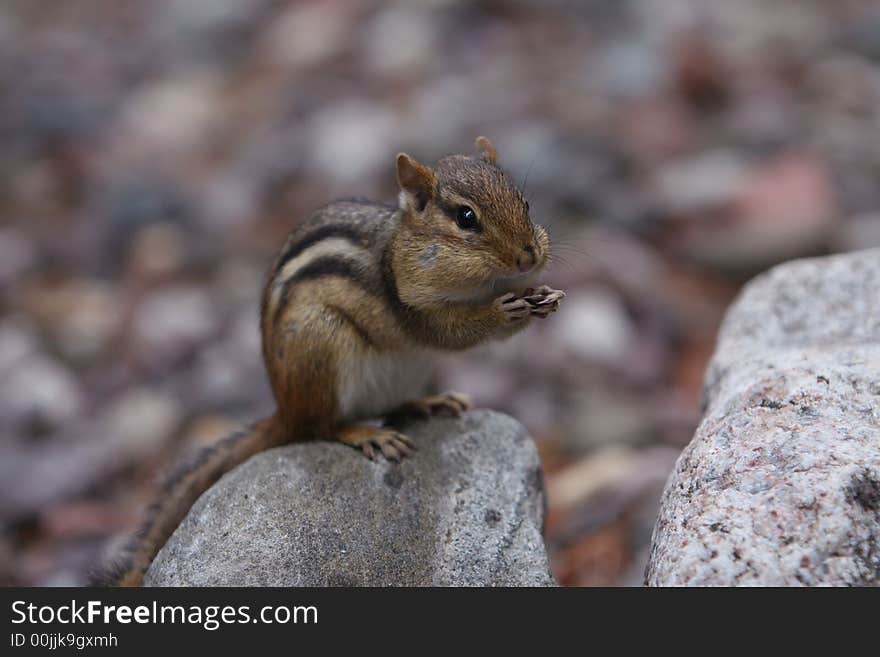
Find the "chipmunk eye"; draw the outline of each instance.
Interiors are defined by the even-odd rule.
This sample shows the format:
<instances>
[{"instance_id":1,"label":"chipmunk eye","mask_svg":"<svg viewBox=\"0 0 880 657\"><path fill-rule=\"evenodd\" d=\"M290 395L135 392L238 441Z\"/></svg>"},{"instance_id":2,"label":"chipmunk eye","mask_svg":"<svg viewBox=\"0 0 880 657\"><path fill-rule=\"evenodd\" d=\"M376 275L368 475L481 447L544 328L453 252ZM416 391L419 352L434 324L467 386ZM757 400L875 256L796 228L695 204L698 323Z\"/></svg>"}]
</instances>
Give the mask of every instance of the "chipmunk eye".
<instances>
[{"instance_id":1,"label":"chipmunk eye","mask_svg":"<svg viewBox=\"0 0 880 657\"><path fill-rule=\"evenodd\" d=\"M464 230L476 231L479 230L479 224L475 213L469 206L461 206L457 211L456 218L456 222L459 227Z\"/></svg>"}]
</instances>

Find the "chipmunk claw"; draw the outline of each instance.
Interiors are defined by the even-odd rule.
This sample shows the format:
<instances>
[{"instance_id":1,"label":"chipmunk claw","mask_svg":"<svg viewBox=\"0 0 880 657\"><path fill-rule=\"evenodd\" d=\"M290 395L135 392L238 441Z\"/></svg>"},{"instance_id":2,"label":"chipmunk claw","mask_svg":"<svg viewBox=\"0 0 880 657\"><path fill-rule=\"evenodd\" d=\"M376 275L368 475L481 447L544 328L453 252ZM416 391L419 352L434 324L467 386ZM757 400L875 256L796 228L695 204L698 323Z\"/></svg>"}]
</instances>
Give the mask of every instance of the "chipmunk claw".
<instances>
[{"instance_id":1,"label":"chipmunk claw","mask_svg":"<svg viewBox=\"0 0 880 657\"><path fill-rule=\"evenodd\" d=\"M361 445L362 452L372 461L376 460L375 459L376 453L372 443L366 442Z\"/></svg>"},{"instance_id":2,"label":"chipmunk claw","mask_svg":"<svg viewBox=\"0 0 880 657\"><path fill-rule=\"evenodd\" d=\"M450 415L455 417L459 417L466 411L473 407L473 403L470 397L462 393L452 392L447 392L427 398L426 399L430 408L431 415Z\"/></svg>"},{"instance_id":3,"label":"chipmunk claw","mask_svg":"<svg viewBox=\"0 0 880 657\"><path fill-rule=\"evenodd\" d=\"M383 455L386 459L398 462L406 456L412 453L411 449L404 441L399 438L391 438L386 442L382 442L380 446Z\"/></svg>"},{"instance_id":4,"label":"chipmunk claw","mask_svg":"<svg viewBox=\"0 0 880 657\"><path fill-rule=\"evenodd\" d=\"M368 448L374 455L371 460L375 459L375 452L374 448L378 448L386 459L395 462L399 462L405 457L411 454L416 449L410 438L402 434L395 431L385 430L380 434L378 434L363 445L361 449Z\"/></svg>"},{"instance_id":5,"label":"chipmunk claw","mask_svg":"<svg viewBox=\"0 0 880 657\"><path fill-rule=\"evenodd\" d=\"M387 460L398 462L413 452L416 448L412 440L407 436L392 429L367 426L353 426L342 429L339 433L338 438L341 442L360 449L369 460L375 461L379 451Z\"/></svg>"},{"instance_id":6,"label":"chipmunk claw","mask_svg":"<svg viewBox=\"0 0 880 657\"><path fill-rule=\"evenodd\" d=\"M517 296L514 292L509 292L496 299L494 303L496 307L500 311L507 322L511 324L521 322L530 316L531 306L524 298Z\"/></svg>"},{"instance_id":7,"label":"chipmunk claw","mask_svg":"<svg viewBox=\"0 0 880 657\"><path fill-rule=\"evenodd\" d=\"M432 395L407 402L391 413L390 417L408 416L416 416L425 418L440 415L459 416L465 411L472 407L472 401L467 395L455 392L446 392L440 394Z\"/></svg>"},{"instance_id":8,"label":"chipmunk claw","mask_svg":"<svg viewBox=\"0 0 880 657\"><path fill-rule=\"evenodd\" d=\"M538 317L545 318L558 309L561 301L565 296L564 292L560 290L555 290L547 286L542 286L535 290L527 290L523 299L530 305L530 315Z\"/></svg>"}]
</instances>

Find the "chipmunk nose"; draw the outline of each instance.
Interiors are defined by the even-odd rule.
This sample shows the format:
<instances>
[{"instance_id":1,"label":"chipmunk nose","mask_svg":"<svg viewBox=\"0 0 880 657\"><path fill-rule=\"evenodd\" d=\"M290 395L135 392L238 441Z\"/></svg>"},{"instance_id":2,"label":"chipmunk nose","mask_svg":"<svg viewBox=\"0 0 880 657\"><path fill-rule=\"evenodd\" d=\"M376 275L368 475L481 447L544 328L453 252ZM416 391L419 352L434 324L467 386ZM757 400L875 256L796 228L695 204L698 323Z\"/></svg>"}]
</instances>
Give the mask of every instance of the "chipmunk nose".
<instances>
[{"instance_id":1,"label":"chipmunk nose","mask_svg":"<svg viewBox=\"0 0 880 657\"><path fill-rule=\"evenodd\" d=\"M525 245L523 248L523 254L517 258L517 263L518 269L522 272L528 272L536 265L537 259L533 245Z\"/></svg>"}]
</instances>

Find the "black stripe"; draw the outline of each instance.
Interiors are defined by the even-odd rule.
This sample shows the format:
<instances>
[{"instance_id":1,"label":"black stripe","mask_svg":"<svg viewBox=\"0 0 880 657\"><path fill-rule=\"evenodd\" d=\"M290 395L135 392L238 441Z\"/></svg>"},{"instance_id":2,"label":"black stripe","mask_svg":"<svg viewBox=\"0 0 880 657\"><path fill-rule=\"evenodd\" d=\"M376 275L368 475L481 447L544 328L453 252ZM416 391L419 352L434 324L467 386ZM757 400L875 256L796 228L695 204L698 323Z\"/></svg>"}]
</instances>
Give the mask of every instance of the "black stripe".
<instances>
[{"instance_id":1,"label":"black stripe","mask_svg":"<svg viewBox=\"0 0 880 657\"><path fill-rule=\"evenodd\" d=\"M335 276L351 280L369 292L375 292L364 278L364 274L350 261L338 256L326 256L315 259L300 269L290 277L284 281L281 295L276 308L273 322L276 326L287 303L290 292L293 286L302 281L315 279L330 276Z\"/></svg>"},{"instance_id":2,"label":"black stripe","mask_svg":"<svg viewBox=\"0 0 880 657\"><path fill-rule=\"evenodd\" d=\"M329 305L326 307L339 317L343 322L348 324L359 336L366 345L370 347L376 347L375 343L365 328L358 323L346 310L334 305Z\"/></svg>"},{"instance_id":3,"label":"black stripe","mask_svg":"<svg viewBox=\"0 0 880 657\"><path fill-rule=\"evenodd\" d=\"M382 252L381 275L384 295L394 313L406 331L418 339L422 332L427 330L423 315L416 309L402 301L398 290L391 260L391 241Z\"/></svg>"},{"instance_id":4,"label":"black stripe","mask_svg":"<svg viewBox=\"0 0 880 657\"><path fill-rule=\"evenodd\" d=\"M281 254L275 267L276 275L289 262L315 243L329 237L338 237L347 239L358 246L362 243L364 237L362 233L350 226L335 224L322 226L287 244Z\"/></svg>"},{"instance_id":5,"label":"black stripe","mask_svg":"<svg viewBox=\"0 0 880 657\"><path fill-rule=\"evenodd\" d=\"M402 302L400 298L391 261L391 252L392 240L387 244L382 253L381 274L384 293L395 313L406 313L408 306Z\"/></svg>"}]
</instances>

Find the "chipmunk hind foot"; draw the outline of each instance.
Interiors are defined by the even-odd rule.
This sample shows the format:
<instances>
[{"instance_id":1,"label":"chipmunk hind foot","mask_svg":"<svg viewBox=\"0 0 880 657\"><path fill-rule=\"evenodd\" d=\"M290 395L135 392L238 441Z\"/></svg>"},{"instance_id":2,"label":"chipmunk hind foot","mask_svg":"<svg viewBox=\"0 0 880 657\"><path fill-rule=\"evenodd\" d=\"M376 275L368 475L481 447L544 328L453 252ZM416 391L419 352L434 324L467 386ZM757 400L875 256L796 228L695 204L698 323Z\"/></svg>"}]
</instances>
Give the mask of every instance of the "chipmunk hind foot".
<instances>
[{"instance_id":1,"label":"chipmunk hind foot","mask_svg":"<svg viewBox=\"0 0 880 657\"><path fill-rule=\"evenodd\" d=\"M416 448L412 440L407 436L395 430L384 427L376 427L368 425L346 425L337 430L336 439L343 443L359 449L371 460L376 460L377 450L388 460L398 462L413 452Z\"/></svg>"},{"instance_id":2,"label":"chipmunk hind foot","mask_svg":"<svg viewBox=\"0 0 880 657\"><path fill-rule=\"evenodd\" d=\"M386 423L392 425L402 420L415 417L420 418L426 418L434 416L450 416L457 417L474 406L468 395L461 393L451 391L427 396L406 402L389 413L385 417Z\"/></svg>"}]
</instances>

